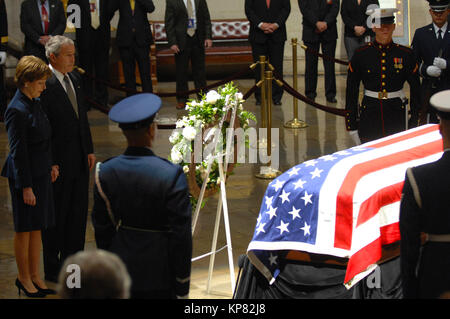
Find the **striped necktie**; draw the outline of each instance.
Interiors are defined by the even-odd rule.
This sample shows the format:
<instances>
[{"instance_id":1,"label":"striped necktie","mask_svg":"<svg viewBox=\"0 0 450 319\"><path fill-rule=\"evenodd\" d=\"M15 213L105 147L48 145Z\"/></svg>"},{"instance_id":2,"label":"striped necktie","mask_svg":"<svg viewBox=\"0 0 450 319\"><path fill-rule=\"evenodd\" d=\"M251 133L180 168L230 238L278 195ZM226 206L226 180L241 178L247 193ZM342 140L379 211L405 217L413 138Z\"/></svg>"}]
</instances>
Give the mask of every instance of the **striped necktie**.
<instances>
[{"instance_id":1,"label":"striped necktie","mask_svg":"<svg viewBox=\"0 0 450 319\"><path fill-rule=\"evenodd\" d=\"M66 73L63 79L68 97L77 116L78 118L78 108L77 101L75 93L72 88L69 78Z\"/></svg>"}]
</instances>

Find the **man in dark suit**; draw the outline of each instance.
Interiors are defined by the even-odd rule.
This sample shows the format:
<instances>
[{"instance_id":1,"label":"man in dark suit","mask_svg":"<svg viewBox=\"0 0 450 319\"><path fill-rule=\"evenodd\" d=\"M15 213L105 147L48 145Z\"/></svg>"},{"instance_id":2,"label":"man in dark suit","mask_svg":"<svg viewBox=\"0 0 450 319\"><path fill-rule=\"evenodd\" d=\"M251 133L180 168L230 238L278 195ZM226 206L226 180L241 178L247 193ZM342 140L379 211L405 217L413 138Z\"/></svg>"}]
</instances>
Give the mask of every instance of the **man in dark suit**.
<instances>
[{"instance_id":1,"label":"man in dark suit","mask_svg":"<svg viewBox=\"0 0 450 319\"><path fill-rule=\"evenodd\" d=\"M444 293L450 292L450 252L450 216L448 209L450 201L450 90L445 90L437 93L431 97L429 103L435 110L440 119L439 130L442 137L444 153L441 158L434 162L407 169L401 200L399 223L401 239L400 255L403 292L405 298L442 298Z\"/></svg>"},{"instance_id":2,"label":"man in dark suit","mask_svg":"<svg viewBox=\"0 0 450 319\"><path fill-rule=\"evenodd\" d=\"M422 78L421 88L423 113L421 112L422 117L419 122L423 124L427 122L438 123L434 109L429 107L429 97L435 93L443 90L450 89L450 30L447 18L450 12L448 8L450 0L428 0L430 7L429 11L433 22L430 24L416 30L413 39L412 48L420 65L420 74Z\"/></svg>"},{"instance_id":3,"label":"man in dark suit","mask_svg":"<svg viewBox=\"0 0 450 319\"><path fill-rule=\"evenodd\" d=\"M87 220L89 171L94 167L95 160L91 135L84 102L84 95L81 86L81 76L76 72L72 72L75 60L75 47L72 40L63 36L53 36L46 45L46 54L54 75L46 83L47 88L41 96L42 104L50 122L52 130L52 148L53 164L59 166L60 177L54 186L56 217L56 227L43 232L44 266L46 280L56 281L61 265L66 257L84 249L86 224Z\"/></svg>"},{"instance_id":4,"label":"man in dark suit","mask_svg":"<svg viewBox=\"0 0 450 319\"><path fill-rule=\"evenodd\" d=\"M113 107L109 113L109 119L118 123L127 140L128 146L125 153L97 165L94 192L94 205L92 216L98 248L111 251L120 256L126 265L132 280L131 298L175 298L187 297L189 292L192 248L191 221L191 208L187 180L181 167L155 155L151 149L155 135L156 125L153 120L161 105L161 99L153 94L143 93L126 98Z\"/></svg>"},{"instance_id":5,"label":"man in dark suit","mask_svg":"<svg viewBox=\"0 0 450 319\"><path fill-rule=\"evenodd\" d=\"M103 81L108 81L109 52L110 44L110 23L108 9L108 0L69 0L69 4L75 4L80 7L81 17L81 24L79 28L76 28L76 45L78 54L79 64L77 64L88 73ZM103 83L95 82L86 75L83 80L85 85L84 87L86 96L103 106L108 106L108 92L107 88Z\"/></svg>"},{"instance_id":6,"label":"man in dark suit","mask_svg":"<svg viewBox=\"0 0 450 319\"><path fill-rule=\"evenodd\" d=\"M7 107L7 100L6 89L4 81L4 66L6 62L7 52L6 54L7 49L8 37L8 30L7 15L6 8L4 0L0 0L0 121L3 121L4 117L4 113Z\"/></svg>"},{"instance_id":7,"label":"man in dark suit","mask_svg":"<svg viewBox=\"0 0 450 319\"><path fill-rule=\"evenodd\" d=\"M254 61L259 61L259 56L266 56L277 73L282 77L283 73L284 46L287 38L285 24L291 9L289 0L280 0L276 1L262 0L245 0L245 12L250 24L249 40L252 47L252 53ZM272 91L272 98L275 105L281 105L281 100L284 90L273 82ZM259 66L255 70L255 77L257 83L260 79L260 70ZM256 103L260 105L260 88L255 93Z\"/></svg>"},{"instance_id":8,"label":"man in dark suit","mask_svg":"<svg viewBox=\"0 0 450 319\"><path fill-rule=\"evenodd\" d=\"M151 77L150 64L150 46L153 42L153 38L147 16L147 14L156 10L152 0L108 0L110 20L113 16L115 11L119 10L119 21L116 36L116 40L120 56L123 66L123 72L125 80L125 87L131 89L136 89L136 82L135 67L137 62L139 70L143 92L153 92Z\"/></svg>"},{"instance_id":9,"label":"man in dark suit","mask_svg":"<svg viewBox=\"0 0 450 319\"><path fill-rule=\"evenodd\" d=\"M20 22L21 30L25 36L24 51L24 55L34 55L46 61L45 50L45 45L51 36L64 34L66 26L66 18L63 5L60 0L24 0L21 5Z\"/></svg>"},{"instance_id":10,"label":"man in dark suit","mask_svg":"<svg viewBox=\"0 0 450 319\"><path fill-rule=\"evenodd\" d=\"M298 0L299 7L303 17L303 33L302 38L305 45L314 51L318 51L322 46L322 53L326 56L335 58L336 45L338 36L337 31L337 16L339 12L340 0ZM318 56L306 50L305 57L305 95L312 100L316 99L318 64ZM326 100L332 103L336 103L336 89L335 62L328 59L323 59L325 75L325 90Z\"/></svg>"},{"instance_id":11,"label":"man in dark suit","mask_svg":"<svg viewBox=\"0 0 450 319\"><path fill-rule=\"evenodd\" d=\"M175 55L176 71L176 92L183 92L188 91L188 80L189 60L192 65L192 71L194 83L196 89L206 86L205 49L212 46L212 31L209 10L205 0L166 0L165 21L165 26L168 42L171 49ZM188 97L187 95L177 95L177 100L178 104L176 108L183 109Z\"/></svg>"}]
</instances>

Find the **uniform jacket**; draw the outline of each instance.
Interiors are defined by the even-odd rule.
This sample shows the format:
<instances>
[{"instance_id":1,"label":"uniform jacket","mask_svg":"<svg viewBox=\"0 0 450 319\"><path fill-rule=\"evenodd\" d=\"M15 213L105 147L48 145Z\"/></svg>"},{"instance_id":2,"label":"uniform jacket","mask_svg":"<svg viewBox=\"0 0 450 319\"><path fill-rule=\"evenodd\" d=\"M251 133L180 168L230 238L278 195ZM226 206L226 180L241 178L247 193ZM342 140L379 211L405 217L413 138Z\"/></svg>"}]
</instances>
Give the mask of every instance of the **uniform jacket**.
<instances>
[{"instance_id":1,"label":"uniform jacket","mask_svg":"<svg viewBox=\"0 0 450 319\"><path fill-rule=\"evenodd\" d=\"M155 7L152 0L135 0L135 9L133 14L129 0L108 0L110 19L114 16L115 11L119 10L119 19L116 36L117 45L120 47L128 47L132 45L134 40L138 46L148 46L153 43L153 38L148 19L147 13L152 13L155 9Z\"/></svg>"},{"instance_id":2,"label":"uniform jacket","mask_svg":"<svg viewBox=\"0 0 450 319\"><path fill-rule=\"evenodd\" d=\"M346 122L347 130L354 130L359 129L360 137L366 136L371 139L375 139L401 131L406 128L405 117L405 106L400 98L388 99L384 100L365 96L359 108L359 87L361 80L365 89L376 92L393 92L401 90L407 81L410 86L410 97L411 117L409 128L417 123L419 110L420 98L418 67L415 56L410 48L393 43L383 46L374 41L357 49L349 65L346 94L346 107L347 113Z\"/></svg>"},{"instance_id":3,"label":"uniform jacket","mask_svg":"<svg viewBox=\"0 0 450 319\"><path fill-rule=\"evenodd\" d=\"M169 46L176 44L181 50L185 48L187 38L188 16L186 5L185 5L183 0L166 0L165 23L165 27ZM196 34L199 40L199 44L203 46L206 39L212 39L212 29L210 15L206 0L195 0L195 6L197 25Z\"/></svg>"},{"instance_id":4,"label":"uniform jacket","mask_svg":"<svg viewBox=\"0 0 450 319\"><path fill-rule=\"evenodd\" d=\"M354 26L363 26L366 28L366 32L360 37L370 36L374 36L372 29L367 24L367 20L369 16L365 14L369 5L379 5L379 0L361 0L360 6L358 4L358 0L342 0L341 11L341 16L345 26L344 37L356 37L354 30Z\"/></svg>"},{"instance_id":5,"label":"uniform jacket","mask_svg":"<svg viewBox=\"0 0 450 319\"><path fill-rule=\"evenodd\" d=\"M299 7L303 17L303 34L302 38L304 42L318 42L321 38L326 41L335 40L338 38L337 27L337 17L339 12L340 2L339 0L298 0ZM323 21L327 23L327 30L319 34L316 31L316 23L319 21Z\"/></svg>"},{"instance_id":6,"label":"uniform jacket","mask_svg":"<svg viewBox=\"0 0 450 319\"><path fill-rule=\"evenodd\" d=\"M3 167L2 176L14 179L17 188L33 187L33 178L41 177L50 173L52 164L51 151L51 130L49 122L45 114L42 109L39 99L35 99L31 100L18 89L15 95L8 106L5 115L5 121L10 147L10 152Z\"/></svg>"},{"instance_id":7,"label":"uniform jacket","mask_svg":"<svg viewBox=\"0 0 450 319\"><path fill-rule=\"evenodd\" d=\"M74 86L77 100L79 117L78 118L63 87L55 75L48 79L46 83L46 90L42 93L41 98L42 104L46 112L52 128L52 144L53 164L59 165L60 178L68 178L77 176L83 171L88 172L88 164L87 155L93 153L93 147L91 134L87 117L84 97L81 85L81 77L79 73L75 71L68 74Z\"/></svg>"},{"instance_id":8,"label":"uniform jacket","mask_svg":"<svg viewBox=\"0 0 450 319\"><path fill-rule=\"evenodd\" d=\"M37 4L37 0L26 0L21 3L20 24L21 30L25 36L24 49L25 54L35 55L45 59L45 49L39 42L40 36L45 35L43 30L41 17L40 14L40 9ZM61 35L64 33L66 26L66 18L63 5L60 0L49 0L49 20L48 35Z\"/></svg>"},{"instance_id":9,"label":"uniform jacket","mask_svg":"<svg viewBox=\"0 0 450 319\"><path fill-rule=\"evenodd\" d=\"M417 29L413 37L412 48L417 58L420 68L420 75L427 81L433 79L426 72L427 67L433 65L433 61L435 57L438 57L440 50L442 50L441 57L447 61L447 69L443 70L439 80L435 82L437 85L439 90L450 89L450 24L448 24L446 33L443 36L442 48L440 47L434 30L433 24Z\"/></svg>"},{"instance_id":10,"label":"uniform jacket","mask_svg":"<svg viewBox=\"0 0 450 319\"><path fill-rule=\"evenodd\" d=\"M97 166L94 193L94 206L92 216L98 248L110 250L118 254L126 264L132 280L132 291L153 291L170 292L179 296L187 295L189 291L189 281L191 265L192 244L191 229L191 209L186 178L180 166L171 163L157 156L149 148L129 147L124 154L111 159ZM98 185L110 203L112 218L110 216ZM116 233L115 226L120 221L121 226Z\"/></svg>"},{"instance_id":11,"label":"uniform jacket","mask_svg":"<svg viewBox=\"0 0 450 319\"><path fill-rule=\"evenodd\" d=\"M434 234L450 234L450 215L448 210L450 203L450 151L446 150L440 159L434 162L411 168L413 180L406 173L400 208L401 260L401 266L403 293L406 298L437 298L442 292L450 290L450 274L448 270L450 266L450 243L427 242L421 249L421 233ZM417 192L414 193L412 184L417 184ZM419 272L415 271L419 265Z\"/></svg>"},{"instance_id":12,"label":"uniform jacket","mask_svg":"<svg viewBox=\"0 0 450 319\"><path fill-rule=\"evenodd\" d=\"M8 28L7 15L6 8L4 0L0 0L0 51L6 51L7 44L8 40Z\"/></svg>"},{"instance_id":13,"label":"uniform jacket","mask_svg":"<svg viewBox=\"0 0 450 319\"><path fill-rule=\"evenodd\" d=\"M263 43L270 39L276 42L283 42L287 40L286 29L286 21L289 16L291 10L290 1L288 0L272 0L269 8L267 7L266 0L245 0L245 11L247 18L250 22L249 42ZM258 26L261 22L276 23L280 26L274 33L269 35L264 33Z\"/></svg>"}]
</instances>

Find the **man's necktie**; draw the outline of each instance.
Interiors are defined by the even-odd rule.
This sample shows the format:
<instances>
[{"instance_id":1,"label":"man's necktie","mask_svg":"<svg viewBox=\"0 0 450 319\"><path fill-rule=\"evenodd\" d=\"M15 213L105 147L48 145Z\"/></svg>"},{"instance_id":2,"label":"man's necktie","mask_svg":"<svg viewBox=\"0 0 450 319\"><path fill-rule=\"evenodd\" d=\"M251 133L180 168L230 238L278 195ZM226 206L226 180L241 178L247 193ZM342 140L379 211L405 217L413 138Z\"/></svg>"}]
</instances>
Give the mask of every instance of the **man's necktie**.
<instances>
[{"instance_id":1,"label":"man's necktie","mask_svg":"<svg viewBox=\"0 0 450 319\"><path fill-rule=\"evenodd\" d=\"M439 29L438 32L438 39L439 41L443 40L442 33L443 32L442 29Z\"/></svg>"},{"instance_id":2,"label":"man's necktie","mask_svg":"<svg viewBox=\"0 0 450 319\"><path fill-rule=\"evenodd\" d=\"M132 12L133 16L134 15L135 5L135 0L130 0L130 5Z\"/></svg>"},{"instance_id":3,"label":"man's necktie","mask_svg":"<svg viewBox=\"0 0 450 319\"><path fill-rule=\"evenodd\" d=\"M42 19L44 23L44 34L48 34L49 20L48 13L45 7L45 1L41 1L41 9Z\"/></svg>"},{"instance_id":4,"label":"man's necktie","mask_svg":"<svg viewBox=\"0 0 450 319\"><path fill-rule=\"evenodd\" d=\"M266 0L267 8L270 8L270 0Z\"/></svg>"},{"instance_id":5,"label":"man's necktie","mask_svg":"<svg viewBox=\"0 0 450 319\"><path fill-rule=\"evenodd\" d=\"M196 29L194 20L194 16L192 4L191 0L187 0L187 10L189 23L187 31L187 34L192 37L195 33Z\"/></svg>"},{"instance_id":6,"label":"man's necktie","mask_svg":"<svg viewBox=\"0 0 450 319\"><path fill-rule=\"evenodd\" d=\"M90 8L91 20L91 24L92 28L96 29L98 28L100 24L99 15L99 11L97 5L97 0L90 0Z\"/></svg>"},{"instance_id":7,"label":"man's necktie","mask_svg":"<svg viewBox=\"0 0 450 319\"><path fill-rule=\"evenodd\" d=\"M67 94L70 101L77 116L78 118L78 109L77 100L74 92L70 83L69 77L66 74L64 77L64 82L66 89Z\"/></svg>"}]
</instances>

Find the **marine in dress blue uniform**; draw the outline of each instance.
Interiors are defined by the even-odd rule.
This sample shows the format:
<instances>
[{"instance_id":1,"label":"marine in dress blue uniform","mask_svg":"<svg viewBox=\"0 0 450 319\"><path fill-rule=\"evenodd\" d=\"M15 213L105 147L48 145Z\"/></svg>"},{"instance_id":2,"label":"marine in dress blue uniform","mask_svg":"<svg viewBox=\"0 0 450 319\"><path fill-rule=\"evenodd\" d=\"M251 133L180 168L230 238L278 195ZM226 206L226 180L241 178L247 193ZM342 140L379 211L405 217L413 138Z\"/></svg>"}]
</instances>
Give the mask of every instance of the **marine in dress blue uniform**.
<instances>
[{"instance_id":1,"label":"marine in dress blue uniform","mask_svg":"<svg viewBox=\"0 0 450 319\"><path fill-rule=\"evenodd\" d=\"M430 24L416 30L413 39L412 48L417 58L420 67L419 71L422 78L421 88L423 112L420 113L424 117L420 119L421 124L428 122L435 123L439 122L433 109L429 107L429 99L435 93L443 90L450 89L450 28L447 19L449 12L448 8L450 0L428 0L430 7L430 12L433 22ZM429 118L425 117L429 113Z\"/></svg>"},{"instance_id":2,"label":"marine in dress blue uniform","mask_svg":"<svg viewBox=\"0 0 450 319\"><path fill-rule=\"evenodd\" d=\"M125 153L97 165L94 190L94 204L92 218L95 230L95 236L98 248L109 250L119 255L126 265L132 279L131 298L171 298L187 296L189 291L192 250L191 219L191 208L186 177L181 167L155 155L150 148L152 131L156 128L151 124L162 102L155 94L143 93L126 98L112 108L109 114L111 120L118 123L128 141L128 146Z\"/></svg>"},{"instance_id":3,"label":"marine in dress blue uniform","mask_svg":"<svg viewBox=\"0 0 450 319\"><path fill-rule=\"evenodd\" d=\"M357 143L370 141L399 132L417 125L420 100L418 66L413 51L409 48L393 42L392 37L383 44L378 41L378 34L374 41L356 50L349 65L348 72L346 94L346 128ZM376 9L375 14L379 19L381 27L394 24L394 14L398 9ZM402 88L407 81L410 86L410 117L407 111L407 100ZM364 96L359 106L359 88L361 80L364 87ZM373 14L370 9L366 14ZM380 32L374 29L375 33Z\"/></svg>"},{"instance_id":4,"label":"marine in dress blue uniform","mask_svg":"<svg viewBox=\"0 0 450 319\"><path fill-rule=\"evenodd\" d=\"M430 100L431 106L435 108L437 114L440 119L440 132L442 136L444 153L440 159L434 162L407 169L400 207L401 261L401 269L404 298L437 298L450 291L450 215L448 211L450 203L450 89L436 93ZM424 237L425 243L421 245Z\"/></svg>"}]
</instances>

